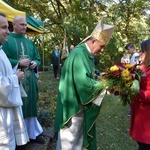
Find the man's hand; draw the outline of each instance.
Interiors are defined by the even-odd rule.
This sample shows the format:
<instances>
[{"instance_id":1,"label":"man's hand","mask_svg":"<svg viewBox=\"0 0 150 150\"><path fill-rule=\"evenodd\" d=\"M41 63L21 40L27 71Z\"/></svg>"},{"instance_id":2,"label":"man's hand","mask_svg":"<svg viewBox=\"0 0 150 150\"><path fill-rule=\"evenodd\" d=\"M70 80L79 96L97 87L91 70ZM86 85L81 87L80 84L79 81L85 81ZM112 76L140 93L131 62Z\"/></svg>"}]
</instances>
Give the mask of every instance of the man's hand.
<instances>
[{"instance_id":1,"label":"man's hand","mask_svg":"<svg viewBox=\"0 0 150 150\"><path fill-rule=\"evenodd\" d=\"M17 75L19 81L20 81L24 79L24 72L19 69L14 73Z\"/></svg>"},{"instance_id":2,"label":"man's hand","mask_svg":"<svg viewBox=\"0 0 150 150\"><path fill-rule=\"evenodd\" d=\"M28 59L21 59L19 62L19 66L22 67L28 67L31 61Z\"/></svg>"},{"instance_id":3,"label":"man's hand","mask_svg":"<svg viewBox=\"0 0 150 150\"><path fill-rule=\"evenodd\" d=\"M37 65L37 63L33 61L31 61L30 64L30 69L34 69Z\"/></svg>"}]
</instances>

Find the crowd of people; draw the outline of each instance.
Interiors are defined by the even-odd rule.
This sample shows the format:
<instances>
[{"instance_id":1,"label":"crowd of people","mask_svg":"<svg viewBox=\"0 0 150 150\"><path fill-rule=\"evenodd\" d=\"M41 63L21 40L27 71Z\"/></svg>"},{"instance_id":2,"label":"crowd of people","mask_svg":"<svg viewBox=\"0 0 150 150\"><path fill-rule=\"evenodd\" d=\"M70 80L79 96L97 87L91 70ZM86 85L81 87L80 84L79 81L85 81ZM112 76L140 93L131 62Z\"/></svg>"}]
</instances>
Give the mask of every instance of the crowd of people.
<instances>
[{"instance_id":1,"label":"crowd of people","mask_svg":"<svg viewBox=\"0 0 150 150\"><path fill-rule=\"evenodd\" d=\"M61 59L62 52L57 44L52 52L51 65L53 67L54 77L59 80L58 97L56 109L54 129L55 133L55 138L57 139L56 150L97 150L96 137L96 119L100 111L100 105L98 97L101 97L101 93L105 88L102 82L97 81L93 72L98 61L96 56L103 52L105 47L107 46L114 31L114 26L106 24L105 25L101 19L91 34L75 47L71 45L69 54L63 65L62 70L59 69L62 64ZM27 25L26 19L21 16L16 16L13 21L13 31L11 34L8 29L8 23L5 14L0 13L0 92L0 127L1 131L0 136L0 149L9 150L13 150L18 149L23 150L25 145L30 141L34 141L44 145L46 141L42 134L43 130L37 118L38 112L37 104L38 98L38 84L37 80L38 67L41 62L40 54L34 43L25 36ZM137 53L133 43L130 43L125 46L129 54L132 54L131 59L124 52L121 62L123 63L138 64L139 69L142 71L142 77L140 83L140 88L138 94L136 94L131 104L130 136L139 144L139 150L150 150L150 78L150 40L146 40L141 43L139 54ZM93 95L95 89L98 89L96 95Z\"/></svg>"}]
</instances>

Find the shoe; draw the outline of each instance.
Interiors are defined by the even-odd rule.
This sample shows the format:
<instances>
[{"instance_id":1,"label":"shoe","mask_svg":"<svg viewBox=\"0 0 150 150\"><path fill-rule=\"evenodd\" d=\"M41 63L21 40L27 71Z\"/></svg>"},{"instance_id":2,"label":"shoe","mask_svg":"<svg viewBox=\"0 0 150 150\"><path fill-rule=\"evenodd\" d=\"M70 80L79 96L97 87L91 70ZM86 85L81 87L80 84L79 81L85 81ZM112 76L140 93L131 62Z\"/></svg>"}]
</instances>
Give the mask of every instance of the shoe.
<instances>
[{"instance_id":1,"label":"shoe","mask_svg":"<svg viewBox=\"0 0 150 150\"><path fill-rule=\"evenodd\" d=\"M25 145L20 145L22 146L16 146L16 149L14 150L25 150Z\"/></svg>"},{"instance_id":2,"label":"shoe","mask_svg":"<svg viewBox=\"0 0 150 150\"><path fill-rule=\"evenodd\" d=\"M37 136L35 140L31 139L30 138L30 142L35 142L41 144L45 144L46 143L46 139L41 135Z\"/></svg>"},{"instance_id":3,"label":"shoe","mask_svg":"<svg viewBox=\"0 0 150 150\"><path fill-rule=\"evenodd\" d=\"M37 136L35 141L38 143L43 144L47 143L46 142L46 140L42 135L38 135L40 136Z\"/></svg>"}]
</instances>

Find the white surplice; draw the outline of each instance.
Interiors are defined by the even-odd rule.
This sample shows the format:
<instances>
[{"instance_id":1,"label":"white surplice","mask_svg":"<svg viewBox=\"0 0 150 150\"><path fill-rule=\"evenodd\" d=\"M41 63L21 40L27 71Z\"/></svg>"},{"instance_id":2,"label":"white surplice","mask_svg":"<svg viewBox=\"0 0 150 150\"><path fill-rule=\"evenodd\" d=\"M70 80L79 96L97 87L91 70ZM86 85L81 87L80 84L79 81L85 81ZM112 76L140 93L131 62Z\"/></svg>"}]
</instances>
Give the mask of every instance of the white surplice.
<instances>
[{"instance_id":1,"label":"white surplice","mask_svg":"<svg viewBox=\"0 0 150 150\"><path fill-rule=\"evenodd\" d=\"M81 106L80 112L76 115L71 118L68 123L66 128L65 129L61 129L58 133L58 139L56 145L56 150L86 150L83 147L83 109Z\"/></svg>"},{"instance_id":2,"label":"white surplice","mask_svg":"<svg viewBox=\"0 0 150 150\"><path fill-rule=\"evenodd\" d=\"M7 57L3 51L4 50L0 50L0 150L15 150L16 145L22 145L26 144L29 140L25 124L22 113L21 105L22 107L22 101L20 93L19 85L17 76L13 74L13 71L10 63Z\"/></svg>"}]
</instances>

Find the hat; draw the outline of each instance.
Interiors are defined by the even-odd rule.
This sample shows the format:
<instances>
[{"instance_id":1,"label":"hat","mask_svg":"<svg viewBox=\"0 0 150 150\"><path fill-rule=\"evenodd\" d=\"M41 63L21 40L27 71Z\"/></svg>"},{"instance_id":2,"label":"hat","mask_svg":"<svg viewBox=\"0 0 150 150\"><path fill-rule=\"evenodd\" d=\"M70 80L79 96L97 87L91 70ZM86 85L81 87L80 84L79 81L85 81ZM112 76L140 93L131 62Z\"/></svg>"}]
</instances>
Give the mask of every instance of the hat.
<instances>
[{"instance_id":1,"label":"hat","mask_svg":"<svg viewBox=\"0 0 150 150\"><path fill-rule=\"evenodd\" d=\"M103 19L100 21L99 21L97 25L91 34L91 35L84 39L81 43L84 42L91 37L95 38L96 39L102 43L102 44L106 44L107 45L108 44L110 39L112 35L114 30L114 26L103 24Z\"/></svg>"}]
</instances>

